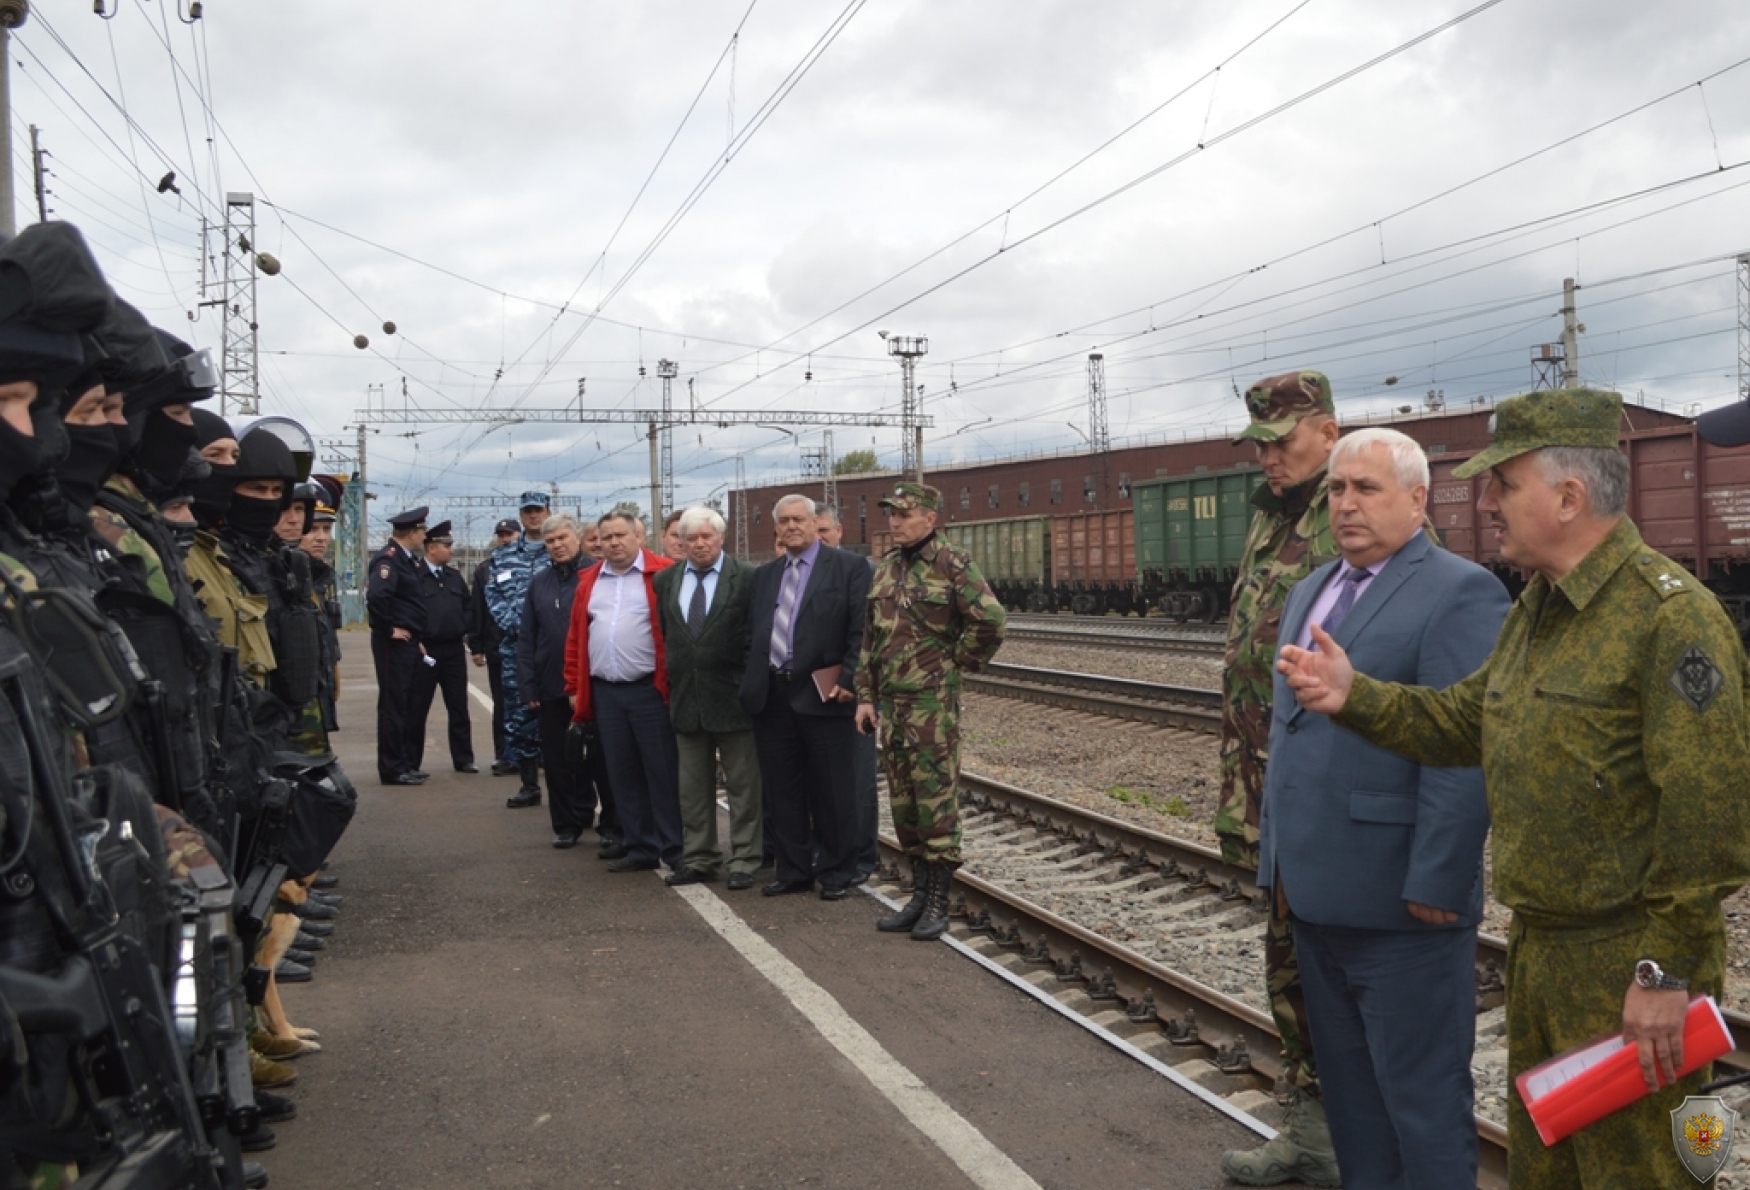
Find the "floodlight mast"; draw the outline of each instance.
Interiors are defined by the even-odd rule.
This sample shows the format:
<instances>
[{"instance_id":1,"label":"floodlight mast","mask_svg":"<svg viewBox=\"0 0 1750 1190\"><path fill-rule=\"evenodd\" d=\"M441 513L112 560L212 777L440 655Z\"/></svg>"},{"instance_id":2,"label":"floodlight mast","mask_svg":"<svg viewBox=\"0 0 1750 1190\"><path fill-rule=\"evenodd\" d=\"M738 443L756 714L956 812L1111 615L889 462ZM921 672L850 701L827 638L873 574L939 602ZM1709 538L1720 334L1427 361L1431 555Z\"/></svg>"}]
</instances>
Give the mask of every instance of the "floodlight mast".
<instances>
[{"instance_id":1,"label":"floodlight mast","mask_svg":"<svg viewBox=\"0 0 1750 1190\"><path fill-rule=\"evenodd\" d=\"M928 338L920 336L889 336L882 331L880 336L886 340L889 354L900 360L902 372L902 398L903 440L902 470L914 483L923 483L923 421L921 413L921 394L915 383L915 362L928 352Z\"/></svg>"}]
</instances>

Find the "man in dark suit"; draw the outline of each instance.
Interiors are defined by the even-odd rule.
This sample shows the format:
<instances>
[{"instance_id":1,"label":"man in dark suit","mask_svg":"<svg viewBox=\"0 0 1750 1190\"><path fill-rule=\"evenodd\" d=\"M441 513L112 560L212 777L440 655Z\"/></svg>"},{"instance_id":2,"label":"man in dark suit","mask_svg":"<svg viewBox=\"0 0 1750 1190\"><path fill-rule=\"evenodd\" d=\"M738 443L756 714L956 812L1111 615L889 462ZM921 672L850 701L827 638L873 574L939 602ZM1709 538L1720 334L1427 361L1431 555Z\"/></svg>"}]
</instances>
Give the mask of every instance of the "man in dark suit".
<instances>
[{"instance_id":1,"label":"man in dark suit","mask_svg":"<svg viewBox=\"0 0 1750 1190\"><path fill-rule=\"evenodd\" d=\"M862 641L871 570L864 559L820 543L811 499L793 494L779 499L773 517L784 555L758 568L750 598L749 650L739 695L742 706L753 718L763 794L775 844L776 880L761 889L766 896L807 891L818 881L822 899L843 900L856 875L855 700L852 685Z\"/></svg>"},{"instance_id":2,"label":"man in dark suit","mask_svg":"<svg viewBox=\"0 0 1750 1190\"><path fill-rule=\"evenodd\" d=\"M423 665L420 638L425 629L425 607L420 592L422 562L416 556L424 542L427 507L419 507L391 517L392 540L370 561L366 602L371 629L372 651L378 685L377 745L379 778L386 785L421 785L427 778L411 754L409 694L417 680L417 668Z\"/></svg>"},{"instance_id":3,"label":"man in dark suit","mask_svg":"<svg viewBox=\"0 0 1750 1190\"><path fill-rule=\"evenodd\" d=\"M676 525L686 556L685 561L659 573L654 580L663 630L670 690L669 707L678 745L680 806L683 831L683 865L665 879L669 885L714 881L723 865L728 868L727 887L732 890L750 889L761 860L762 809L759 768L752 721L736 699L747 660L749 606L755 568L723 553L724 518L708 507L684 509ZM719 763L724 776L730 812L730 851L726 866L719 850L716 790Z\"/></svg>"},{"instance_id":4,"label":"man in dark suit","mask_svg":"<svg viewBox=\"0 0 1750 1190\"><path fill-rule=\"evenodd\" d=\"M1469 1190L1476 1186L1477 1139L1470 1063L1475 1039L1474 958L1483 898L1482 850L1490 824L1481 769L1426 767L1363 741L1324 716L1303 711L1281 672L1276 675L1261 829L1259 887L1279 899L1292 921L1325 1108L1343 1185L1359 1190ZM1290 592L1281 623L1282 643L1315 648L1314 624L1379 679L1445 688L1479 670L1492 649L1511 602L1494 575L1433 545L1423 527L1429 468L1419 445L1398 431L1374 428L1340 439L1329 461L1331 525L1343 558L1316 570Z\"/></svg>"},{"instance_id":5,"label":"man in dark suit","mask_svg":"<svg viewBox=\"0 0 1750 1190\"><path fill-rule=\"evenodd\" d=\"M468 649L474 665L487 667L492 704L492 735L494 759L491 769L493 776L519 772L517 763L509 758L506 749L505 701L502 683L502 633L486 604L485 589L490 576L490 550L477 566L470 581L471 593L468 628ZM515 521L505 519L497 522L492 550L507 544L518 536L519 528Z\"/></svg>"},{"instance_id":6,"label":"man in dark suit","mask_svg":"<svg viewBox=\"0 0 1750 1190\"><path fill-rule=\"evenodd\" d=\"M447 738L454 770L465 773L478 772L473 755L464 639L470 592L463 577L450 564L454 552L451 523L445 520L427 530L419 590L426 607L426 629L421 641L425 654L409 696L409 741L415 768L422 764L426 722L435 694L441 687L448 721Z\"/></svg>"}]
</instances>

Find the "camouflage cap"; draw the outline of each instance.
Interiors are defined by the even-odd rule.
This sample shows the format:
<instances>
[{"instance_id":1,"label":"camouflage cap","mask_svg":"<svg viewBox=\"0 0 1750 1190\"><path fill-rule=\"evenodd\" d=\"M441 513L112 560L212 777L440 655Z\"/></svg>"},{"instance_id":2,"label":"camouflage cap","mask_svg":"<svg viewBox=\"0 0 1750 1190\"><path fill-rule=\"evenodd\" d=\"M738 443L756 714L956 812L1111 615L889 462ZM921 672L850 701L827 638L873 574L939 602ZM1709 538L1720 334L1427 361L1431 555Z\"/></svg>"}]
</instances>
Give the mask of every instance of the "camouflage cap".
<instances>
[{"instance_id":1,"label":"camouflage cap","mask_svg":"<svg viewBox=\"0 0 1750 1190\"><path fill-rule=\"evenodd\" d=\"M932 486L906 482L895 484L892 493L880 498L878 502L881 507L898 510L906 510L919 508L940 513L943 501L942 491Z\"/></svg>"},{"instance_id":2,"label":"camouflage cap","mask_svg":"<svg viewBox=\"0 0 1750 1190\"><path fill-rule=\"evenodd\" d=\"M1454 469L1453 478L1467 479L1516 456L1547 447L1618 448L1622 421L1622 404L1619 394L1584 388L1542 390L1501 401L1490 421L1491 445Z\"/></svg>"},{"instance_id":3,"label":"camouflage cap","mask_svg":"<svg viewBox=\"0 0 1750 1190\"><path fill-rule=\"evenodd\" d=\"M1299 370L1259 381L1248 390L1244 397L1252 423L1234 439L1236 444L1248 440L1262 444L1278 441L1291 433L1301 419L1316 414L1335 415L1334 403L1330 381L1322 372Z\"/></svg>"}]
</instances>

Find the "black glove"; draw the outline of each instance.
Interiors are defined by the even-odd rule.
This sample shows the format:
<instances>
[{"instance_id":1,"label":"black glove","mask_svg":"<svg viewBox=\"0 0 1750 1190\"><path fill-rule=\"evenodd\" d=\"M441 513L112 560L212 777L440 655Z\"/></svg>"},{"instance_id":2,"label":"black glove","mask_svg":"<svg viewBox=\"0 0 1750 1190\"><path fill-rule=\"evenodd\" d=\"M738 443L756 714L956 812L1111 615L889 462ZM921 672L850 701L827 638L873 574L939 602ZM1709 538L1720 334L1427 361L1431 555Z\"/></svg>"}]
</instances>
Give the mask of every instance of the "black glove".
<instances>
[{"instance_id":1,"label":"black glove","mask_svg":"<svg viewBox=\"0 0 1750 1190\"><path fill-rule=\"evenodd\" d=\"M567 761L580 766L587 762L593 731L588 723L574 721L568 725L565 741L565 757Z\"/></svg>"}]
</instances>

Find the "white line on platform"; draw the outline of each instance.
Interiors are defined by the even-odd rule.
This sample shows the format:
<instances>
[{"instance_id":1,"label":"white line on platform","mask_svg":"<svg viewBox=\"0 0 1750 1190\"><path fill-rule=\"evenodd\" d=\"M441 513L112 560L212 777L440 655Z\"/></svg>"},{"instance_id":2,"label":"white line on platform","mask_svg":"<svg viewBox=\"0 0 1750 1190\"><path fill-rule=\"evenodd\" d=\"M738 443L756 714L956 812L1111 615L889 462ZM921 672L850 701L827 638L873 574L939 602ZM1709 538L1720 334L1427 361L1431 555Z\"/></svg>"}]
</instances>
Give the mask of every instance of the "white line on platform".
<instances>
[{"instance_id":1,"label":"white line on platform","mask_svg":"<svg viewBox=\"0 0 1750 1190\"><path fill-rule=\"evenodd\" d=\"M1041 1190L1037 1182L890 1054L823 989L759 935L712 892L695 884L675 889L717 933L774 985L810 1023L975 1184L985 1190Z\"/></svg>"},{"instance_id":2,"label":"white line on platform","mask_svg":"<svg viewBox=\"0 0 1750 1190\"><path fill-rule=\"evenodd\" d=\"M471 682L467 685L470 694L486 711L490 715L493 709L490 695Z\"/></svg>"}]
</instances>

